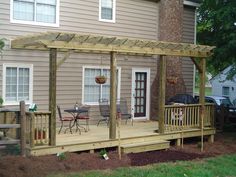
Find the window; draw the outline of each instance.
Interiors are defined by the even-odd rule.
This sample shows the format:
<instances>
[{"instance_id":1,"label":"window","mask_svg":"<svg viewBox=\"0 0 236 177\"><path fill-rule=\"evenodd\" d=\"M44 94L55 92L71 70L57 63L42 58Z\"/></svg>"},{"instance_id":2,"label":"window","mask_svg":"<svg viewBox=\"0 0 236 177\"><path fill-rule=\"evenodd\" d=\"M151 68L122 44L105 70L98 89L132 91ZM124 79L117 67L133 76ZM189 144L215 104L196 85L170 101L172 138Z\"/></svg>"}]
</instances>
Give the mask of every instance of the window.
<instances>
[{"instance_id":1,"label":"window","mask_svg":"<svg viewBox=\"0 0 236 177\"><path fill-rule=\"evenodd\" d=\"M98 104L98 99L105 98L109 100L110 96L110 71L108 68L84 67L84 71L83 76L84 76L83 87L83 101L81 101L85 104ZM103 75L107 77L107 82L104 84L97 84L95 81L95 77L99 75ZM119 99L120 81L120 69L118 69L117 72L117 96Z\"/></svg>"},{"instance_id":2,"label":"window","mask_svg":"<svg viewBox=\"0 0 236 177\"><path fill-rule=\"evenodd\" d=\"M37 25L58 26L59 24L59 0L10 0L12 1L11 10L12 8L11 19L12 22Z\"/></svg>"},{"instance_id":3,"label":"window","mask_svg":"<svg viewBox=\"0 0 236 177\"><path fill-rule=\"evenodd\" d=\"M228 97L229 97L230 88L228 87L223 86L222 89L222 95Z\"/></svg>"},{"instance_id":4,"label":"window","mask_svg":"<svg viewBox=\"0 0 236 177\"><path fill-rule=\"evenodd\" d=\"M32 103L32 70L33 66L31 65L27 65L19 64L21 65L13 64L4 64L3 67L3 96L4 104L7 105L15 105L19 103L19 101L23 100L27 103Z\"/></svg>"},{"instance_id":5,"label":"window","mask_svg":"<svg viewBox=\"0 0 236 177\"><path fill-rule=\"evenodd\" d=\"M115 18L116 4L116 0L100 0L99 3L99 19L100 21L111 22L115 22Z\"/></svg>"}]
</instances>

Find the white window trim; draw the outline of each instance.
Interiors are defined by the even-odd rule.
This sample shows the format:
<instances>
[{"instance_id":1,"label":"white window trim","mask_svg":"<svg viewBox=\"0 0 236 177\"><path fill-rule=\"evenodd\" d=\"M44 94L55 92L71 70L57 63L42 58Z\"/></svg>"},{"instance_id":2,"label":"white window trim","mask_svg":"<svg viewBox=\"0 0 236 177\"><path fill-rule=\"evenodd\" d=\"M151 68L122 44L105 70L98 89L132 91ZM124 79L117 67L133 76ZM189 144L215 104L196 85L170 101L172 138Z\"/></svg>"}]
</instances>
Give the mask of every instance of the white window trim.
<instances>
[{"instance_id":1,"label":"white window trim","mask_svg":"<svg viewBox=\"0 0 236 177\"><path fill-rule=\"evenodd\" d=\"M101 8L102 10L101 5L101 0L99 0L99 21L106 22L115 23L116 21L116 0L113 0L113 6L112 9L113 7L112 15L113 19L112 20L104 19L101 18Z\"/></svg>"},{"instance_id":2,"label":"white window trim","mask_svg":"<svg viewBox=\"0 0 236 177\"><path fill-rule=\"evenodd\" d=\"M60 0L57 0L56 9L56 23L48 23L33 21L17 20L13 18L13 12L14 14L13 9L14 11L13 4L13 0L10 0L10 21L11 23L24 24L29 25L44 26L57 27L61 26L59 24L59 20L60 14L59 16L60 10L59 10L60 8Z\"/></svg>"},{"instance_id":3,"label":"white window trim","mask_svg":"<svg viewBox=\"0 0 236 177\"><path fill-rule=\"evenodd\" d=\"M16 67L29 68L29 101L26 101L26 104L32 104L33 100L33 64L26 64L20 63L22 64L16 63L4 63L3 65L2 84L3 82L2 87L2 95L3 101L4 99L3 105L19 105L19 102L15 101L7 101L6 103L5 98L6 90L5 85L6 87L6 68L9 67Z\"/></svg>"},{"instance_id":4,"label":"white window trim","mask_svg":"<svg viewBox=\"0 0 236 177\"><path fill-rule=\"evenodd\" d=\"M84 83L85 69L110 69L110 67L106 66L100 67L102 66L83 66L82 83L82 104L91 105L98 105L98 102L92 102L88 103L84 101ZM117 67L118 73L118 79L117 94L117 99L120 99L120 95L121 81L121 67Z\"/></svg>"}]
</instances>

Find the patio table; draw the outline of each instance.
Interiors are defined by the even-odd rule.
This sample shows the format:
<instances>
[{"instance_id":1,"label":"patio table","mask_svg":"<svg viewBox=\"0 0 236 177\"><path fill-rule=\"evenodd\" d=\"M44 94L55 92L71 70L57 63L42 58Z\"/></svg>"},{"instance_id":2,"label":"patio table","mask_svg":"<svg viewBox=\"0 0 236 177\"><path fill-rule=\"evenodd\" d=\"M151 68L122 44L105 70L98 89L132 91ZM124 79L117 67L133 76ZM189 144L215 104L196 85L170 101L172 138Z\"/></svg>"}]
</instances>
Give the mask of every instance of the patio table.
<instances>
[{"instance_id":1,"label":"patio table","mask_svg":"<svg viewBox=\"0 0 236 177\"><path fill-rule=\"evenodd\" d=\"M71 128L75 126L76 126L76 131L77 133L78 129L81 134L80 128L84 129L86 133L88 131L85 127L81 126L79 122L79 115L82 113L88 113L88 109L84 108L82 108L78 107L78 109L72 108L74 109L65 109L64 112L70 113L74 118L74 122L72 126L71 127Z\"/></svg>"}]
</instances>

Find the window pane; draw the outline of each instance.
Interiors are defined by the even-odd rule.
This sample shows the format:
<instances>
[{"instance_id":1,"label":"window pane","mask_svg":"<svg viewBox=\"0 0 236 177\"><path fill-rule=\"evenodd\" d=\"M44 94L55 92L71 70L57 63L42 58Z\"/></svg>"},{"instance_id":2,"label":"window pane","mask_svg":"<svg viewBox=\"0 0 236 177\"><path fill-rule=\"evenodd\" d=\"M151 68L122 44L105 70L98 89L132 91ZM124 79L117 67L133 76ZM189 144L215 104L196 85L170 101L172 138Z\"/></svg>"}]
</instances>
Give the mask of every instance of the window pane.
<instances>
[{"instance_id":1,"label":"window pane","mask_svg":"<svg viewBox=\"0 0 236 177\"><path fill-rule=\"evenodd\" d=\"M37 0L37 3L45 4L56 5L56 0Z\"/></svg>"},{"instance_id":2,"label":"window pane","mask_svg":"<svg viewBox=\"0 0 236 177\"><path fill-rule=\"evenodd\" d=\"M13 14L13 18L17 20L21 20L32 21L34 20L34 3L32 2L26 2L18 1L14 1L13 10L14 11Z\"/></svg>"},{"instance_id":3,"label":"window pane","mask_svg":"<svg viewBox=\"0 0 236 177\"><path fill-rule=\"evenodd\" d=\"M227 96L229 96L229 89L230 91L229 87L222 87L222 95Z\"/></svg>"},{"instance_id":4,"label":"window pane","mask_svg":"<svg viewBox=\"0 0 236 177\"><path fill-rule=\"evenodd\" d=\"M100 90L101 88L99 84L96 84L95 79L96 76L99 75L100 75L101 71L100 69L95 69L87 68L85 69L84 84L84 101L87 102L97 102L100 97Z\"/></svg>"},{"instance_id":5,"label":"window pane","mask_svg":"<svg viewBox=\"0 0 236 177\"><path fill-rule=\"evenodd\" d=\"M19 72L18 87L18 101L25 100L29 100L29 69L27 68L19 68Z\"/></svg>"},{"instance_id":6,"label":"window pane","mask_svg":"<svg viewBox=\"0 0 236 177\"><path fill-rule=\"evenodd\" d=\"M101 0L101 3L102 7L111 8L112 8L113 0Z\"/></svg>"},{"instance_id":7,"label":"window pane","mask_svg":"<svg viewBox=\"0 0 236 177\"><path fill-rule=\"evenodd\" d=\"M112 20L113 16L112 18L112 10L113 9L109 8L102 7L102 11L101 16L102 19Z\"/></svg>"},{"instance_id":8,"label":"window pane","mask_svg":"<svg viewBox=\"0 0 236 177\"><path fill-rule=\"evenodd\" d=\"M13 67L7 67L6 70L6 93L5 97L6 101L17 101L17 68Z\"/></svg>"},{"instance_id":9,"label":"window pane","mask_svg":"<svg viewBox=\"0 0 236 177\"><path fill-rule=\"evenodd\" d=\"M102 85L102 98L108 99L109 101L110 97L110 85Z\"/></svg>"},{"instance_id":10,"label":"window pane","mask_svg":"<svg viewBox=\"0 0 236 177\"><path fill-rule=\"evenodd\" d=\"M37 9L36 13L37 11L36 19L37 19L36 21L40 22L51 23L55 23L56 21L56 6L52 5L41 4L37 4Z\"/></svg>"},{"instance_id":11,"label":"window pane","mask_svg":"<svg viewBox=\"0 0 236 177\"><path fill-rule=\"evenodd\" d=\"M113 18L113 13L112 15L113 11L113 0L102 0L101 5L101 18L104 19L112 20Z\"/></svg>"}]
</instances>

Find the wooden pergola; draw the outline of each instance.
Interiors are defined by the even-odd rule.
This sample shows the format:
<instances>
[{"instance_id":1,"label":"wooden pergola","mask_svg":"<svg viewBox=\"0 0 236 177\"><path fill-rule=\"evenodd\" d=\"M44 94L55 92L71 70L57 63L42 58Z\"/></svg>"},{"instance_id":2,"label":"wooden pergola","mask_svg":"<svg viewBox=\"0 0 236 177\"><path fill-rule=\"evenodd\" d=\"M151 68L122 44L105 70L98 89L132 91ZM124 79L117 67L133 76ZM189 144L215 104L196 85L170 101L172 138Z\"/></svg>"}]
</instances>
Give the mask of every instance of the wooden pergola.
<instances>
[{"instance_id":1,"label":"wooden pergola","mask_svg":"<svg viewBox=\"0 0 236 177\"><path fill-rule=\"evenodd\" d=\"M200 74L200 93L201 115L201 123L200 127L203 127L203 123L205 108L204 109L205 101L205 79L206 63L205 58L211 56L213 51L214 47L210 46L168 42L149 40L145 40L126 38L79 34L73 33L51 32L43 33L20 37L12 40L11 47L15 49L47 50L49 50L49 68L49 111L51 111L51 132L49 136L51 140L51 145L56 145L56 85L57 69L69 56L71 51L76 52L101 53L106 53L110 54L110 70L111 74L110 81L111 85L110 90L110 118L109 139L116 139L116 66L117 68L116 54L147 55L159 55L160 66L159 73L160 77L159 82L159 96L158 101L159 107L158 111L159 119L159 132L164 134L164 115L165 97L166 75L166 60L164 56L171 56L190 57L198 70ZM57 61L57 52L59 51L66 52L64 57L61 61ZM200 61L198 63L196 58Z\"/></svg>"}]
</instances>

